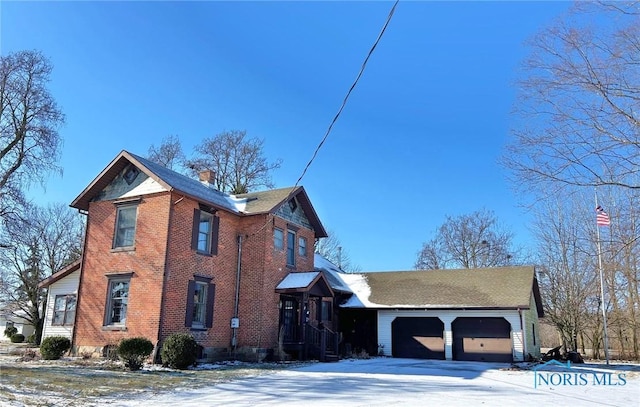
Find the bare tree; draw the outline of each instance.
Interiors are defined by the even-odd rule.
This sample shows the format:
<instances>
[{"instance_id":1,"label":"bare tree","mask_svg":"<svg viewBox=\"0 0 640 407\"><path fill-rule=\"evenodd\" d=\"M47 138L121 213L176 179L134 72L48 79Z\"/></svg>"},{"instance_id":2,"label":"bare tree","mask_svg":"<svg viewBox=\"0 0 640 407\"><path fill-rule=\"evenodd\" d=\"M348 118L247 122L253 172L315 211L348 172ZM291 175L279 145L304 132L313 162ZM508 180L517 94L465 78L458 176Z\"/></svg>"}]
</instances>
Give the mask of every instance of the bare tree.
<instances>
[{"instance_id":1,"label":"bare tree","mask_svg":"<svg viewBox=\"0 0 640 407\"><path fill-rule=\"evenodd\" d=\"M315 244L315 252L319 254L336 265L342 270L348 273L354 273L360 271L360 267L354 264L353 263L347 250L344 249L338 237L330 230L328 233L329 237L318 239Z\"/></svg>"},{"instance_id":2,"label":"bare tree","mask_svg":"<svg viewBox=\"0 0 640 407\"><path fill-rule=\"evenodd\" d=\"M54 170L59 170L57 163L61 141L57 128L64 123L64 117L47 88L52 67L49 61L38 51L21 51L0 57L0 199L3 213L8 213L9 201L21 200L21 192L24 186L34 181L41 181L45 173Z\"/></svg>"},{"instance_id":3,"label":"bare tree","mask_svg":"<svg viewBox=\"0 0 640 407\"><path fill-rule=\"evenodd\" d=\"M538 242L537 251L538 273L545 316L549 322L555 326L562 339L562 344L568 350L578 350L579 338L584 351L585 336L598 330L588 329L589 322L598 321L598 289L594 242L590 237L585 220L578 205L565 203L541 205L535 224L535 234Z\"/></svg>"},{"instance_id":4,"label":"bare tree","mask_svg":"<svg viewBox=\"0 0 640 407\"><path fill-rule=\"evenodd\" d=\"M565 185L584 186L610 185L636 189L640 187L640 3L610 3L580 2L570 13L554 25L542 31L530 41L531 55L524 63L523 76L519 83L519 98L516 105L518 124L513 131L513 138L503 159L504 164L513 172L517 184L528 190L535 186L552 195Z\"/></svg>"},{"instance_id":5,"label":"bare tree","mask_svg":"<svg viewBox=\"0 0 640 407\"><path fill-rule=\"evenodd\" d=\"M182 149L181 143L177 135L169 135L163 139L159 147L156 148L153 144L149 149L147 158L151 161L170 169L175 170L179 167L183 166L186 159Z\"/></svg>"},{"instance_id":6,"label":"bare tree","mask_svg":"<svg viewBox=\"0 0 640 407\"><path fill-rule=\"evenodd\" d=\"M519 262L518 258L520 251L513 247L512 238L512 233L500 226L497 219L492 211L480 210L468 215L463 215L456 217L447 216L446 220L438 229L433 239L426 242L420 251L415 265L415 269L473 268L503 266Z\"/></svg>"},{"instance_id":7,"label":"bare tree","mask_svg":"<svg viewBox=\"0 0 640 407\"><path fill-rule=\"evenodd\" d=\"M272 188L273 184L271 180L271 172L280 167L282 161L268 162L264 155L263 145L265 141L255 138L248 139L245 131L232 130L223 132L211 138L205 139L202 143L195 147L195 157L187 162L187 166L196 172L208 169L215 171L214 185L218 190L234 194L240 194L249 192L261 187Z\"/></svg>"},{"instance_id":8,"label":"bare tree","mask_svg":"<svg viewBox=\"0 0 640 407\"><path fill-rule=\"evenodd\" d=\"M10 220L0 237L0 244L3 248L0 252L1 296L3 302L7 303L26 314L26 318L36 329L36 341L39 341L42 331L46 296L44 291L37 286L40 281L79 258L82 244L83 224L79 214L62 204L41 208L34 206L25 209L25 217Z\"/></svg>"}]
</instances>

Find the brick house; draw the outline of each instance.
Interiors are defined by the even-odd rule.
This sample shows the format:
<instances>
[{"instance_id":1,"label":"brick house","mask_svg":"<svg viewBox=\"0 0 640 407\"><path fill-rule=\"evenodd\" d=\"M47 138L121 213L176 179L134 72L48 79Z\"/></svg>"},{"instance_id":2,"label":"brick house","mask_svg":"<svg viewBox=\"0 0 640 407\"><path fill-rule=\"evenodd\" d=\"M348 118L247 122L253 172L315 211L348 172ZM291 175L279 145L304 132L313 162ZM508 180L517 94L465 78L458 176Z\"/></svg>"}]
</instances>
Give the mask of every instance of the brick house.
<instances>
[{"instance_id":1,"label":"brick house","mask_svg":"<svg viewBox=\"0 0 640 407\"><path fill-rule=\"evenodd\" d=\"M199 181L187 177L123 150L70 205L88 215L83 258L41 282L49 294L44 335L71 335L74 353L103 354L123 338L145 336L159 347L168 335L178 332L192 333L201 348L200 360L231 358L258 360L280 350L295 358L316 358L322 361L338 360L338 355L363 352L398 357L511 362L540 354L538 320L543 314L535 270L531 265L484 269L401 271L346 274L313 251L315 239L328 236L303 187L287 188L237 195L224 194L211 187L211 172L201 172Z\"/></svg>"},{"instance_id":2,"label":"brick house","mask_svg":"<svg viewBox=\"0 0 640 407\"><path fill-rule=\"evenodd\" d=\"M71 205L87 215L87 227L79 282L77 307L72 346L77 353L101 353L124 338L142 336L159 345L170 334L180 331L193 334L201 348L201 359L235 356L265 356L270 350L277 349L281 325L288 325L283 331L292 333L287 344L292 352L302 352L303 334L298 327L304 321L315 327L320 321L323 300L331 302L334 294L323 276L299 292L277 293L275 288L289 273L314 271L314 239L328 236L302 186L236 195L223 194L211 187L211 172L201 173L199 182L123 150L80 194Z\"/></svg>"}]
</instances>

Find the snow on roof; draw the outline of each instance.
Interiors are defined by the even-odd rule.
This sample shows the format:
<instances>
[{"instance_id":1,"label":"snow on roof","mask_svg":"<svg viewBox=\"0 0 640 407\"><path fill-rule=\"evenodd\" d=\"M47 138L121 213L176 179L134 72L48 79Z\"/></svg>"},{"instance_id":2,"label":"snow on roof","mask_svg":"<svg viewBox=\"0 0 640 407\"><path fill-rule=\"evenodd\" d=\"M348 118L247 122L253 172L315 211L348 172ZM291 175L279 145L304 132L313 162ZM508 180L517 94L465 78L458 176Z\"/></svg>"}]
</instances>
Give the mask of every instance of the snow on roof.
<instances>
[{"instance_id":1,"label":"snow on roof","mask_svg":"<svg viewBox=\"0 0 640 407\"><path fill-rule=\"evenodd\" d=\"M288 274L278 285L275 289L288 289L305 288L309 286L317 276L318 276L319 272L294 272Z\"/></svg>"},{"instance_id":2,"label":"snow on roof","mask_svg":"<svg viewBox=\"0 0 640 407\"><path fill-rule=\"evenodd\" d=\"M352 291L342 278L345 273L341 271L338 267L318 253L314 253L314 267L316 270L323 271L332 289L344 292L350 293Z\"/></svg>"},{"instance_id":3,"label":"snow on roof","mask_svg":"<svg viewBox=\"0 0 640 407\"><path fill-rule=\"evenodd\" d=\"M347 274L342 276L344 281L353 293L353 295L344 303L339 306L345 308L374 308L379 306L378 304L374 304L368 301L371 294L371 290L367 282L366 277L362 274Z\"/></svg>"},{"instance_id":4,"label":"snow on roof","mask_svg":"<svg viewBox=\"0 0 640 407\"><path fill-rule=\"evenodd\" d=\"M428 308L450 308L455 306L451 304L378 304L370 301L371 291L366 275L362 274L343 274L342 276L344 280L353 293L353 295L346 301L339 306L343 308Z\"/></svg>"},{"instance_id":5,"label":"snow on roof","mask_svg":"<svg viewBox=\"0 0 640 407\"><path fill-rule=\"evenodd\" d=\"M187 194L215 204L221 207L236 213L241 212L246 204L246 199L241 199L230 196L211 187L206 185L199 181L188 177L137 155L128 153L143 165L172 187Z\"/></svg>"}]
</instances>

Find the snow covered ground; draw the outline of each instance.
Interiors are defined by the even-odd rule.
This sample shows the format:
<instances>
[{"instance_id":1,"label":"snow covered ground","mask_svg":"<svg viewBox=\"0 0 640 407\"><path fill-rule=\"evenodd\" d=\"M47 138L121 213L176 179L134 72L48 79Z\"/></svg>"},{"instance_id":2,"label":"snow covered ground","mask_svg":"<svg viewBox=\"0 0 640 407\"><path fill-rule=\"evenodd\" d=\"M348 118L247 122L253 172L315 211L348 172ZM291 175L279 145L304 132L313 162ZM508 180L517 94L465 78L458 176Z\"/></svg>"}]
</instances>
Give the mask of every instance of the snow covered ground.
<instances>
[{"instance_id":1,"label":"snow covered ground","mask_svg":"<svg viewBox=\"0 0 640 407\"><path fill-rule=\"evenodd\" d=\"M573 366L569 369L549 365L530 370L511 369L509 364L382 358L366 360L344 360L337 363L319 363L266 375L226 382L195 390L184 389L127 400L105 400L109 405L134 406L262 406L266 405L293 406L385 406L389 405L418 406L430 405L463 406L493 405L498 406L640 406L640 364L619 364L615 365L591 364Z\"/></svg>"}]
</instances>

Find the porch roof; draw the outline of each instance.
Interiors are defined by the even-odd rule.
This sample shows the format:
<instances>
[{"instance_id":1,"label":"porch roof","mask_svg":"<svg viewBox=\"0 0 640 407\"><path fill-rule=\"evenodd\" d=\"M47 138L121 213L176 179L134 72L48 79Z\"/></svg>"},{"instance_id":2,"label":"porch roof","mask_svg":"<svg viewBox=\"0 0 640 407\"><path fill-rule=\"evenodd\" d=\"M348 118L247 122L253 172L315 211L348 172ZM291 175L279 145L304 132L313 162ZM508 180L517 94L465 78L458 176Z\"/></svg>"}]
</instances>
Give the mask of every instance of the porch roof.
<instances>
[{"instance_id":1,"label":"porch roof","mask_svg":"<svg viewBox=\"0 0 640 407\"><path fill-rule=\"evenodd\" d=\"M333 292L329 283L322 272L314 271L312 272L291 272L277 285L275 291L282 294L287 293L292 293L309 292L311 295L327 297L333 297Z\"/></svg>"}]
</instances>

